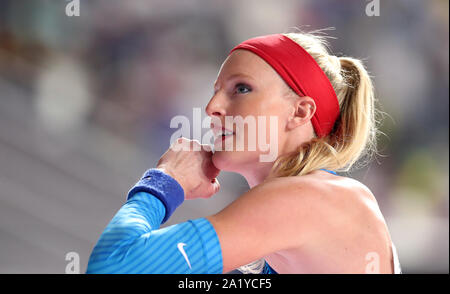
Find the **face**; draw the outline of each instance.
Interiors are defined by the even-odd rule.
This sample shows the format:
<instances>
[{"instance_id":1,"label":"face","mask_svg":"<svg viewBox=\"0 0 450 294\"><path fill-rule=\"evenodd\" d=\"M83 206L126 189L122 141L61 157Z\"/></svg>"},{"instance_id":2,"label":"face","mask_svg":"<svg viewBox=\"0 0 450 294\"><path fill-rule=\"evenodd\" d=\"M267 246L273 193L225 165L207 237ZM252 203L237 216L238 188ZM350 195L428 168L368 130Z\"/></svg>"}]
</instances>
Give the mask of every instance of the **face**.
<instances>
[{"instance_id":1,"label":"face","mask_svg":"<svg viewBox=\"0 0 450 294\"><path fill-rule=\"evenodd\" d=\"M216 139L214 145L216 150L212 158L215 165L218 169L243 173L245 170L272 166L274 162L261 162L261 155L265 154L267 158L283 150L288 134L288 123L295 113L295 104L292 99L285 98L289 88L273 68L257 55L247 50L236 50L226 59L221 68L214 86L214 94L206 108L206 112L212 119L212 126L215 134L224 126L232 135L221 136ZM239 116L247 123L225 124L228 116L231 122ZM274 119L278 120L274 127ZM216 122L221 122L219 127Z\"/></svg>"}]
</instances>

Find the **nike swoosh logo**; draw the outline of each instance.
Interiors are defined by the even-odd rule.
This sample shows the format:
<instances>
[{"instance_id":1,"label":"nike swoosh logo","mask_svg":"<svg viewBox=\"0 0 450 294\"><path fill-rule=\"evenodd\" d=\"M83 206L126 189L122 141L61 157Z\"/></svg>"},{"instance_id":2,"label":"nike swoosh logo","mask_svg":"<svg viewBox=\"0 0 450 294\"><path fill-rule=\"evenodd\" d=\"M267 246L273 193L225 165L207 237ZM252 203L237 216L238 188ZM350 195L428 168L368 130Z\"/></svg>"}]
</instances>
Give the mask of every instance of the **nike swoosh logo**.
<instances>
[{"instance_id":1,"label":"nike swoosh logo","mask_svg":"<svg viewBox=\"0 0 450 294\"><path fill-rule=\"evenodd\" d=\"M192 269L190 262L186 253L183 247L187 245L184 243L178 243L177 246L178 249L181 253L185 259L190 269Z\"/></svg>"}]
</instances>

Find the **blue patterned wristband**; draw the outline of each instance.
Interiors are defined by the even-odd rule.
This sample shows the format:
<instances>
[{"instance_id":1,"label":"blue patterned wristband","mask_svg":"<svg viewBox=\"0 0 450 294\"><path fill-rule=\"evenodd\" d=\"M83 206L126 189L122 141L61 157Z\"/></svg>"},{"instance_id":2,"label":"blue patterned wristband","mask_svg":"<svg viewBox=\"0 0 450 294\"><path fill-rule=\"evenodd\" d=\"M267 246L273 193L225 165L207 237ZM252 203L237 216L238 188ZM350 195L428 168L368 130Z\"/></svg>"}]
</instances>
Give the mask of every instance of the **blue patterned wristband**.
<instances>
[{"instance_id":1,"label":"blue patterned wristband","mask_svg":"<svg viewBox=\"0 0 450 294\"><path fill-rule=\"evenodd\" d=\"M184 191L180 184L172 177L159 169L153 168L146 171L143 176L128 193L127 200L133 197L133 195L139 192L146 192L151 194L158 198L164 205L166 210L165 216L162 222L163 224L167 221L178 206L181 205L184 200Z\"/></svg>"}]
</instances>

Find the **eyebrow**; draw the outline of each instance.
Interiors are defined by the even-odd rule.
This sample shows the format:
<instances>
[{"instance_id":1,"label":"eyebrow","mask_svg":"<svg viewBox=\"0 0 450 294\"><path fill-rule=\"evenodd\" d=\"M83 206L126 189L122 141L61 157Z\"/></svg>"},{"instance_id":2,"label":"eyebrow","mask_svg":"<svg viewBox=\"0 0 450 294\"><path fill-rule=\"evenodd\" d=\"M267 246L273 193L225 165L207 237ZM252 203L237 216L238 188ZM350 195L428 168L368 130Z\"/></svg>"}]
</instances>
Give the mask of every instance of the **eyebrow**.
<instances>
[{"instance_id":1,"label":"eyebrow","mask_svg":"<svg viewBox=\"0 0 450 294\"><path fill-rule=\"evenodd\" d=\"M231 75L225 80L230 80L235 79L241 77L247 78L253 80L255 79L249 75L238 73L236 74ZM217 81L214 84L214 88L215 88Z\"/></svg>"},{"instance_id":2,"label":"eyebrow","mask_svg":"<svg viewBox=\"0 0 450 294\"><path fill-rule=\"evenodd\" d=\"M239 74L234 74L228 77L228 80L240 77L244 77L246 78L253 79L250 75L242 74L237 73Z\"/></svg>"}]
</instances>

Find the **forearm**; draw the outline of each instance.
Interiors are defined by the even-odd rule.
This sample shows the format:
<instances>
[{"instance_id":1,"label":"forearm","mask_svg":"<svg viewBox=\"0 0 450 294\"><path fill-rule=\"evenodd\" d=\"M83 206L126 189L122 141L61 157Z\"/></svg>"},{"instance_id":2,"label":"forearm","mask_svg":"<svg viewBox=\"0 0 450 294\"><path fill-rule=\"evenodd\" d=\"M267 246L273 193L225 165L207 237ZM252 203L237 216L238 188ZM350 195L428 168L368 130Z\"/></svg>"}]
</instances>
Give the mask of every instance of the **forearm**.
<instances>
[{"instance_id":1,"label":"forearm","mask_svg":"<svg viewBox=\"0 0 450 294\"><path fill-rule=\"evenodd\" d=\"M87 273L222 273L222 259L219 241L217 235L209 221L204 218L192 220L164 228L159 230L160 225L167 216L165 204L153 194L141 191L132 195L109 223L100 238L91 255L88 266Z\"/></svg>"}]
</instances>

